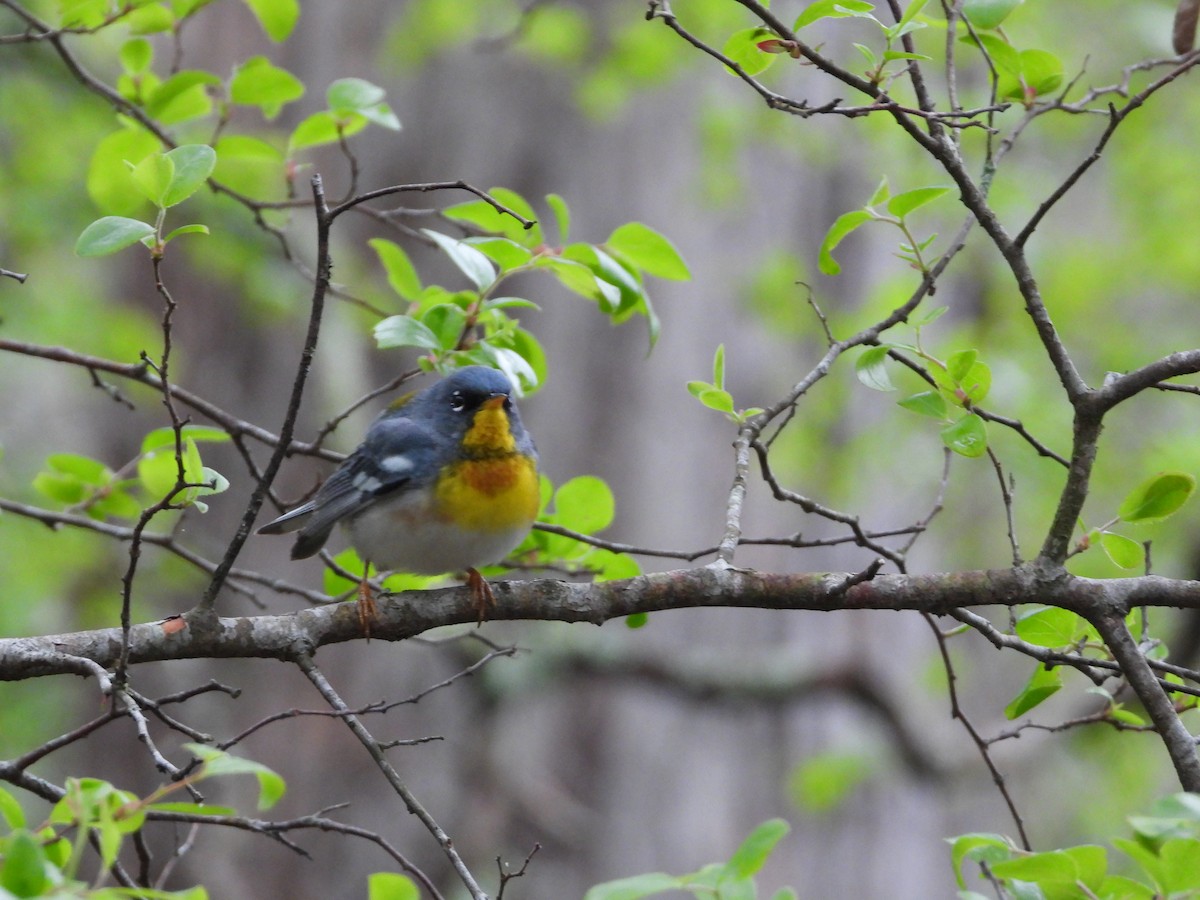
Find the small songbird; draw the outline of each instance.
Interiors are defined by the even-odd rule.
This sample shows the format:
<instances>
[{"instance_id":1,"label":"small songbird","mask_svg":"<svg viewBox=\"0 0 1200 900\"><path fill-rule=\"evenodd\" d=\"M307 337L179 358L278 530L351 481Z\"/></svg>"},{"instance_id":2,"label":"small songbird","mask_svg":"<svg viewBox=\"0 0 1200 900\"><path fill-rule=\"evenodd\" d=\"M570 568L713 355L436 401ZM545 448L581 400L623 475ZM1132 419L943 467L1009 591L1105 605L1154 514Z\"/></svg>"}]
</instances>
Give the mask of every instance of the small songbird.
<instances>
[{"instance_id":1,"label":"small songbird","mask_svg":"<svg viewBox=\"0 0 1200 900\"><path fill-rule=\"evenodd\" d=\"M324 546L335 524L341 522L359 556L379 569L429 575L465 571L481 622L496 598L476 567L498 562L528 535L540 507L536 446L522 424L508 377L490 367L472 366L457 370L424 390L400 399L373 420L362 443L322 484L313 499L258 529L263 535L299 531L291 553L293 559L311 557ZM360 589L359 616L366 634L376 611L365 576Z\"/></svg>"}]
</instances>

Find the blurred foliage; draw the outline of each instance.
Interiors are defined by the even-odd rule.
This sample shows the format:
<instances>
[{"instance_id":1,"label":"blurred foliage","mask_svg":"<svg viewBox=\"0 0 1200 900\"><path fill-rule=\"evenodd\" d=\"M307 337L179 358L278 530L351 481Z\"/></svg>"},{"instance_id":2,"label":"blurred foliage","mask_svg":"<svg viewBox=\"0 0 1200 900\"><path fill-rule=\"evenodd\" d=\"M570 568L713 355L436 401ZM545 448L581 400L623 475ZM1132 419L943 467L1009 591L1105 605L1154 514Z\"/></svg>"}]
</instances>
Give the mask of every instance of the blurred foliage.
<instances>
[{"instance_id":1,"label":"blurred foliage","mask_svg":"<svg viewBox=\"0 0 1200 900\"><path fill-rule=\"evenodd\" d=\"M813 359L826 344L815 303L839 337L873 321L907 296L928 264L919 253L955 232L964 215L950 197L923 193L918 228L905 241L872 225L886 209L898 227L916 207L888 208L899 196L932 187L939 175L882 116L852 122L804 121L769 112L719 65L645 18L641 0L598 4L488 0L412 0L391 14L379 52L379 69L398 79L464 55L499 51L567 84L582 113L603 127L637 104L663 103L686 112L698 156L695 185L721 227L746 215L775 215L769 189L755 183L764 159L777 179L810 170L839 183L864 209L802 210L818 240L801 245L787 228L740 261L738 306L758 321L763 359ZM999 261L988 251L970 247L944 278L937 297L951 312L903 335L906 343L870 350L806 399L803 428L790 428L775 444L775 464L784 477L819 486L821 502L856 510L887 488L904 502L939 477L945 446L956 452L943 518L934 527L939 569L1004 565L1010 556L994 473L977 452L981 429L1017 487L1016 532L1028 554L1037 549L1063 473L1005 430L972 419L971 402L1020 420L1051 449L1065 454L1071 437L1063 401L1041 386L1052 376ZM5 45L0 64L24 77L0 77L0 108L54 112L8 116L0 156L4 179L0 264L34 273L28 286L0 281L2 335L131 362L159 343L158 309L138 298L132 269L72 261L74 240L102 215L135 219L161 241L171 233L146 220L174 205L127 171L126 159L164 155L156 139L81 89L43 47ZM1194 297L1200 267L1188 226L1200 204L1190 123L1200 117L1200 96L1182 89L1127 121L1079 190L1044 221L1030 245L1048 307L1089 383L1198 341ZM477 360L504 367L532 391L546 375L544 350L515 316L521 302L499 291L506 279L540 267L616 322L638 315L658 335L645 279L687 277L686 252L639 222L571 244L565 200L532 201L495 189L505 205L544 224L527 230L480 200L457 205L445 215L477 232L466 241L428 232L462 279L450 288L425 284L398 242L374 244L369 293L390 315L361 314L379 346L419 350L430 369ZM305 152L401 126L380 88L361 79L341 79L322 92L257 54L223 74L169 70L170 34L197 3L144 3L98 52L120 92L185 140L216 145L215 177L233 190L268 204L295 194L295 165ZM1107 430L1073 572L1111 578L1142 565L1141 542L1152 539L1154 571L1188 577L1195 546L1193 507L1159 528L1145 509L1200 468L1200 422L1169 396L1113 419ZM994 121L1004 131L1021 121L1023 103L1082 75L1088 84L1111 84L1130 61L1169 53L1171 2L1073 4L1031 1L1009 9L1005 29L1014 50L1000 94L1019 101ZM0 514L0 546L23 548L6 561L0 632L19 634L110 623L122 548L66 528L52 533ZM131 496L171 490L171 473L147 471L144 437L158 422L126 428L126 447L87 447L88 412L68 405L65 444L42 447L13 422L0 426L0 494L34 504L50 496L89 515L116 515ZM259 342L292 320L305 279L280 261L276 242L227 197L210 196L192 182L194 207L210 233L181 240L171 262L213 292L237 295L224 316ZM999 169L989 197L1000 213L1019 224L1091 147L1103 122L1093 115L1040 117ZM862 20L805 21L830 55L879 77L896 38ZM1143 803L1159 786L1149 766L1084 749L1105 791L1075 792L1083 809L1119 789L1123 807ZM535 563L553 557L606 578L630 574L630 561L558 535L536 531L514 556ZM853 758L834 755L802 768L792 787L813 810L834 804L857 784ZM721 348L692 393L735 422L774 397L732 395L724 376L749 364ZM608 524L580 518L580 510L610 507L594 481L544 487L547 521L590 534ZM694 0L679 10L700 37L719 47L755 22L728 0ZM1016 633L1049 648L1092 637L1077 621L1023 610ZM1010 717L1024 715L1060 690L1055 674L1015 670ZM33 694L0 705L0 735L14 746L54 723L32 722ZM802 94L812 79L783 47L773 47L761 74L765 85ZM947 374L933 387L894 365L885 351L918 347ZM283 40L295 24L295 3L249 3L270 39ZM1004 852L1010 878L1020 880L1037 867L997 837L962 851L966 859ZM0 356L0 389L32 410L24 361ZM63 10L87 27L102 20L106 3L47 3L31 6L50 20ZM966 106L988 102L985 70L976 59L962 80ZM933 26L913 35L935 73L945 54L944 35ZM202 375L202 361L183 345L175 369L182 383ZM464 351L457 340L470 317L486 332L484 342ZM986 139L980 128L963 131L963 151L978 161ZM1163 847L1148 837L1138 863L1152 877ZM294 102L306 112L290 131L279 124L280 111ZM286 212L264 207L263 221L282 227ZM208 480L197 449L189 483ZM1130 745L1093 731L1089 746ZM350 584L331 573L325 589L336 594ZM0 11L4 33L20 32L9 11ZM53 389L84 390L82 375ZM881 176L903 193L878 194ZM845 231L821 243L844 213ZM860 57L853 44L875 45L874 56ZM1080 879L1101 885L1094 865Z\"/></svg>"}]
</instances>

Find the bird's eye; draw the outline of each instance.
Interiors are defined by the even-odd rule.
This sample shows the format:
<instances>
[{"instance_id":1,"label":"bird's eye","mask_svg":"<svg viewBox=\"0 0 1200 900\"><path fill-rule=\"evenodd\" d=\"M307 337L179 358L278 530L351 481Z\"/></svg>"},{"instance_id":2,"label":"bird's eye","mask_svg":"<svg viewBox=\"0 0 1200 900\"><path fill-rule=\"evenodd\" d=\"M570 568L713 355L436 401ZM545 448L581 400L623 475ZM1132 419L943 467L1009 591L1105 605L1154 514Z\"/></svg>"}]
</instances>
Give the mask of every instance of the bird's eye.
<instances>
[{"instance_id":1,"label":"bird's eye","mask_svg":"<svg viewBox=\"0 0 1200 900\"><path fill-rule=\"evenodd\" d=\"M466 407L466 400L464 394L460 391L455 391L450 398L450 405L452 410L456 412L462 412Z\"/></svg>"}]
</instances>

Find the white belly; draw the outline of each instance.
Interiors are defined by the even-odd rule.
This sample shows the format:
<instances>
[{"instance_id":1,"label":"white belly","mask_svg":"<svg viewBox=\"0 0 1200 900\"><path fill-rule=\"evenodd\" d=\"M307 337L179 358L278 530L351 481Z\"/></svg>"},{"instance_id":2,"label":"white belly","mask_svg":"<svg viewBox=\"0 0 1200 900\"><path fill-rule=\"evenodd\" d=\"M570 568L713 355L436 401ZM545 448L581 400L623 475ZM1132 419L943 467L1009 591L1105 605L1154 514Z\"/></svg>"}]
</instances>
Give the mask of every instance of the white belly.
<instances>
[{"instance_id":1,"label":"white belly","mask_svg":"<svg viewBox=\"0 0 1200 900\"><path fill-rule=\"evenodd\" d=\"M521 542L530 529L528 525L505 529L466 531L432 515L427 509L418 508L418 502L414 499L374 504L345 523L350 540L362 558L374 564L378 570L395 570L415 574L429 575L456 572L498 562Z\"/></svg>"}]
</instances>

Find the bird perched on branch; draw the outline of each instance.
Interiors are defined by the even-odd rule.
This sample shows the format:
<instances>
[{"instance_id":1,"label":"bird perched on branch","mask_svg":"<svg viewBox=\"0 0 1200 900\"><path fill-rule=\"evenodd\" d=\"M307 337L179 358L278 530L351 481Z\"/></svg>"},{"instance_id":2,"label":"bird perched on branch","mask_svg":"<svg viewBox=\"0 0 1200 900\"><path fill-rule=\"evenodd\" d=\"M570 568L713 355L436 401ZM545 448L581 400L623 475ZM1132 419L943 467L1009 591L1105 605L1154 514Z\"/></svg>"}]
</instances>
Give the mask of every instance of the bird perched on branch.
<instances>
[{"instance_id":1,"label":"bird perched on branch","mask_svg":"<svg viewBox=\"0 0 1200 900\"><path fill-rule=\"evenodd\" d=\"M291 553L293 560L312 556L324 546L335 524L341 523L361 558L379 568L426 575L465 571L480 622L495 603L493 592L476 567L499 561L524 539L539 511L539 489L536 446L521 422L509 380L500 371L480 366L462 368L423 390L399 399L373 421L361 445L323 482L313 499L258 529L262 535L299 531ZM360 589L359 617L366 635L376 612L365 573Z\"/></svg>"}]
</instances>

